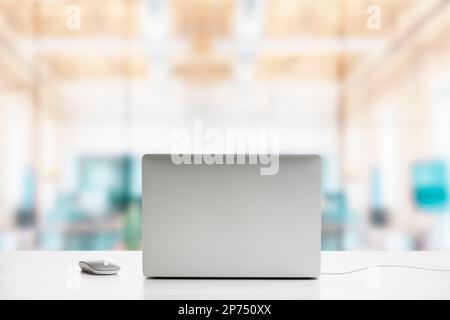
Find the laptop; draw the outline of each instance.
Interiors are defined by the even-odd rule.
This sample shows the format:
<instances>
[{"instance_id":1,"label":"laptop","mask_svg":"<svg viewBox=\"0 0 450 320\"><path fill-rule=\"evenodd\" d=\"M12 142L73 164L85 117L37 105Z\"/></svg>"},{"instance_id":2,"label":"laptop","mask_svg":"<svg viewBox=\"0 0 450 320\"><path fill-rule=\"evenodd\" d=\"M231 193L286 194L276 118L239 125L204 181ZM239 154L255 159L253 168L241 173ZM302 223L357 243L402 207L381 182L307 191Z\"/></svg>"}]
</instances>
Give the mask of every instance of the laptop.
<instances>
[{"instance_id":1,"label":"laptop","mask_svg":"<svg viewBox=\"0 0 450 320\"><path fill-rule=\"evenodd\" d=\"M239 155L225 155L212 161L204 155L187 155L183 158L168 154L149 154L142 157L142 222L143 272L146 277L233 278L317 278L320 272L321 224L321 158L315 155L277 155L277 170L271 170L271 174L263 174L263 169L267 169L267 157L264 163L248 155L238 160Z\"/></svg>"}]
</instances>

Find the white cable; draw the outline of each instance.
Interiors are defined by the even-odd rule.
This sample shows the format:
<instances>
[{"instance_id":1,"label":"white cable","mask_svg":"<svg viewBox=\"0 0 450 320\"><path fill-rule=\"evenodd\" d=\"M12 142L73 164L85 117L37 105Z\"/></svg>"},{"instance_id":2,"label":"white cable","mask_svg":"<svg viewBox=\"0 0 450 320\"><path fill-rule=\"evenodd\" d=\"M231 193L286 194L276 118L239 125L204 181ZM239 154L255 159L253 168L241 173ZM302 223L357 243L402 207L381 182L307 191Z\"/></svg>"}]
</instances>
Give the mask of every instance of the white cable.
<instances>
[{"instance_id":1,"label":"white cable","mask_svg":"<svg viewBox=\"0 0 450 320\"><path fill-rule=\"evenodd\" d=\"M355 273L366 270L370 269L379 268L402 268L420 270L424 271L439 272L450 272L450 269L442 269L425 267L417 266L406 265L386 264L379 264L381 265L376 265L363 267L351 270L340 272L324 272L320 274L323 275L345 275Z\"/></svg>"}]
</instances>

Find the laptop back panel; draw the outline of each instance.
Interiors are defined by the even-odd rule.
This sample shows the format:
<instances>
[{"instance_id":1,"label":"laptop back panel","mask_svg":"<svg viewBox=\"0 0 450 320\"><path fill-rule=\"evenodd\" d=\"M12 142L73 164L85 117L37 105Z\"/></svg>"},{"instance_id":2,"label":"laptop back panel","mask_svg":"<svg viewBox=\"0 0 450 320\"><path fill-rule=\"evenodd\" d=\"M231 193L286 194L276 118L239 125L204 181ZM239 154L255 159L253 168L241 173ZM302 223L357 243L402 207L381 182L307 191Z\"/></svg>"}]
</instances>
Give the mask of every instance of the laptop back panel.
<instances>
[{"instance_id":1,"label":"laptop back panel","mask_svg":"<svg viewBox=\"0 0 450 320\"><path fill-rule=\"evenodd\" d=\"M319 156L297 155L279 155L279 172L273 175L261 175L261 164L185 164L177 165L172 162L170 155L145 155L142 161L142 196L143 271L145 276L152 277L317 277L320 271L321 189L321 162Z\"/></svg>"}]
</instances>

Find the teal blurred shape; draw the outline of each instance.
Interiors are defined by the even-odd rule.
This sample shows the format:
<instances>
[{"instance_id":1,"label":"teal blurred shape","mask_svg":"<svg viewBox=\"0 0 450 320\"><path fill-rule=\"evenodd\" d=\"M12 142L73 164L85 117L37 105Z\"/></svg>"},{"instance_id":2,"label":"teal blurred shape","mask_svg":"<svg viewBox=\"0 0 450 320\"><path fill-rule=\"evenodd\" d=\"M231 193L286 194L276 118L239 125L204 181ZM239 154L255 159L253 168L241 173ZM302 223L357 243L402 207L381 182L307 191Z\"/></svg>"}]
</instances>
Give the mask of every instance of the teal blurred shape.
<instances>
[{"instance_id":1,"label":"teal blurred shape","mask_svg":"<svg viewBox=\"0 0 450 320\"><path fill-rule=\"evenodd\" d=\"M431 212L440 213L445 213L448 205L448 186L447 165L445 161L437 160L415 163L412 167L412 175L413 195L414 201L417 207L422 210Z\"/></svg>"},{"instance_id":2,"label":"teal blurred shape","mask_svg":"<svg viewBox=\"0 0 450 320\"><path fill-rule=\"evenodd\" d=\"M30 167L25 170L23 179L21 199L18 210L17 215L17 222L18 226L23 227L28 227L34 225L35 221L35 197L36 189L35 174L33 169Z\"/></svg>"},{"instance_id":3,"label":"teal blurred shape","mask_svg":"<svg viewBox=\"0 0 450 320\"><path fill-rule=\"evenodd\" d=\"M323 194L322 219L322 237L321 246L323 251L336 250L344 250L344 234L348 208L345 196L345 194L341 192L327 192Z\"/></svg>"},{"instance_id":4,"label":"teal blurred shape","mask_svg":"<svg viewBox=\"0 0 450 320\"><path fill-rule=\"evenodd\" d=\"M72 190L61 193L57 196L54 206L47 215L40 233L39 242L41 247L47 249L88 250L107 250L123 246L129 249L138 249L140 245L140 158L129 155L84 155L77 159L75 169L76 182Z\"/></svg>"},{"instance_id":5,"label":"teal blurred shape","mask_svg":"<svg viewBox=\"0 0 450 320\"><path fill-rule=\"evenodd\" d=\"M79 159L78 166L78 178L79 180L78 191L86 193L103 193L108 200L111 211L119 209L126 209L132 198L132 173L133 160L131 156L126 155L118 157L114 156L86 156Z\"/></svg>"},{"instance_id":6,"label":"teal blurred shape","mask_svg":"<svg viewBox=\"0 0 450 320\"><path fill-rule=\"evenodd\" d=\"M141 241L141 218L140 201L136 200L130 203L130 205L127 210L124 218L122 231L123 241L125 248L131 250L135 250L139 249Z\"/></svg>"},{"instance_id":7,"label":"teal blurred shape","mask_svg":"<svg viewBox=\"0 0 450 320\"><path fill-rule=\"evenodd\" d=\"M383 195L383 191L382 186L383 176L381 171L379 167L375 167L371 170L370 179L370 221L373 226L383 227L389 223L389 219L387 207Z\"/></svg>"}]
</instances>

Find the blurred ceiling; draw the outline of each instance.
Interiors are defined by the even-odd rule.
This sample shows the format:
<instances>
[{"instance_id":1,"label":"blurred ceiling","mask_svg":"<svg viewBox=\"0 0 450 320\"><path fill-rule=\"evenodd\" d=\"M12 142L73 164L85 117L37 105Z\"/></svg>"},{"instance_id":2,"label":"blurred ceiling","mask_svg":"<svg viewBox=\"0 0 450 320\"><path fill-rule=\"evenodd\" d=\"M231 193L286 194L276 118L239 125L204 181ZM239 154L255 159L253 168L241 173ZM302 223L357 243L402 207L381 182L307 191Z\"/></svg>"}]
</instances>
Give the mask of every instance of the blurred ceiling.
<instances>
[{"instance_id":1,"label":"blurred ceiling","mask_svg":"<svg viewBox=\"0 0 450 320\"><path fill-rule=\"evenodd\" d=\"M413 20L424 1L420 0L241 0L65 0L1 0L0 5L0 83L11 85L27 84L38 72L58 80L73 81L107 78L145 79L151 75L152 57L157 56L166 59L172 76L191 82L214 83L234 77L235 64L248 64L257 80L294 80L341 81L373 54L386 46L405 22ZM382 15L382 26L380 30L371 30L365 26L368 16L367 9L374 2L380 7ZM80 28L75 30L67 27L67 20L74 5L80 7L81 21Z\"/></svg>"}]
</instances>

